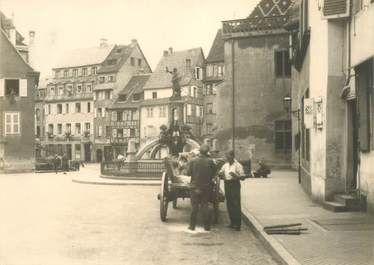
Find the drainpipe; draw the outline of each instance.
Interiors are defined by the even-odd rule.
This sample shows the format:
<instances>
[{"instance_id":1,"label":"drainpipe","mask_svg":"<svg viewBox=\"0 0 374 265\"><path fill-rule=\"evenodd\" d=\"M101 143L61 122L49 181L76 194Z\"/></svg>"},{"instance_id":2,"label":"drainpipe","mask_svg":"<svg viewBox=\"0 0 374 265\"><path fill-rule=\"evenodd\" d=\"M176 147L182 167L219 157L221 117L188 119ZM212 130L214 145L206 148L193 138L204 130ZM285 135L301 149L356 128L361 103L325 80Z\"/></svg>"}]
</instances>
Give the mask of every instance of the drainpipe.
<instances>
[{"instance_id":1,"label":"drainpipe","mask_svg":"<svg viewBox=\"0 0 374 265\"><path fill-rule=\"evenodd\" d=\"M231 55L232 73L232 150L234 153L235 155L235 125L236 127L235 120L235 78L235 58L234 42L235 42L233 38L231 41Z\"/></svg>"}]
</instances>

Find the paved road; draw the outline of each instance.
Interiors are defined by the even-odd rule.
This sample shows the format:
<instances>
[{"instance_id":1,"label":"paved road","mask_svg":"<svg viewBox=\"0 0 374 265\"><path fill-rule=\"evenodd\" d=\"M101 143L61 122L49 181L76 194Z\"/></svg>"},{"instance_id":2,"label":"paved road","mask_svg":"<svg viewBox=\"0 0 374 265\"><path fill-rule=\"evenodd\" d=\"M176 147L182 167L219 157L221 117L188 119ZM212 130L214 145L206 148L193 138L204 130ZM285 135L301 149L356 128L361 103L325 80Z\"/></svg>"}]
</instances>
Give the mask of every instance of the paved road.
<instances>
[{"instance_id":1,"label":"paved road","mask_svg":"<svg viewBox=\"0 0 374 265\"><path fill-rule=\"evenodd\" d=\"M81 265L172 264L257 264L261 265L276 264L258 241L246 227L240 232L231 231L221 223L208 233L201 230L191 233L186 230L189 211L189 201L182 202L177 210L169 209L169 218L167 223L160 222L158 204L156 197L159 188L146 186L108 186L79 184L71 182L72 173L66 174L52 174L0 175L0 265ZM227 223L226 213L222 212L221 222Z\"/></svg>"}]
</instances>

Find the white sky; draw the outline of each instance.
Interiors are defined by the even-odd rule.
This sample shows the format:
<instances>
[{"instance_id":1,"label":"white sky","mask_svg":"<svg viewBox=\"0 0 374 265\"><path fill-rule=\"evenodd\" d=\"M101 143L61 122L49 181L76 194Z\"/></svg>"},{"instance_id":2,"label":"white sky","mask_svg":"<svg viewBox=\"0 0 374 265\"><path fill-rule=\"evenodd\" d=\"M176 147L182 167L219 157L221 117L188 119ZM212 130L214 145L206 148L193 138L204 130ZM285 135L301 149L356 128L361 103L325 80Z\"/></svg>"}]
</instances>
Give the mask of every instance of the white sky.
<instances>
[{"instance_id":1,"label":"white sky","mask_svg":"<svg viewBox=\"0 0 374 265\"><path fill-rule=\"evenodd\" d=\"M164 50L170 47L179 50L197 47L202 47L206 56L207 56L217 30L221 25L222 20L245 18L260 0L0 0L0 9L9 17L14 13L15 23L18 30L27 39L29 30L36 30L35 46L36 44L35 66L36 70L40 71L42 76L50 75L50 70L56 62L62 56L64 51L77 48L99 46L99 38L107 38L110 44L129 44L132 38L137 39L153 70Z\"/></svg>"}]
</instances>

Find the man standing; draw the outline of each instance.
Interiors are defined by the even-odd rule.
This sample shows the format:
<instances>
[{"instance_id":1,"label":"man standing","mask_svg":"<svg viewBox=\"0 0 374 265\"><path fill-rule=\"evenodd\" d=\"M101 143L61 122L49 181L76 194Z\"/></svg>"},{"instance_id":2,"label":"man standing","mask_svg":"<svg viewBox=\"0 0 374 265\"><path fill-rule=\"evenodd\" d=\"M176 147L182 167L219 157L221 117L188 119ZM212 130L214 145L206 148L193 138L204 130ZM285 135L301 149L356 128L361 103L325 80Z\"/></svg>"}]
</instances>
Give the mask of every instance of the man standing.
<instances>
[{"instance_id":1,"label":"man standing","mask_svg":"<svg viewBox=\"0 0 374 265\"><path fill-rule=\"evenodd\" d=\"M209 232L210 226L209 201L211 195L212 187L212 180L216 173L216 168L215 164L212 159L210 159L208 155L209 149L208 145L202 144L199 150L200 151L200 155L190 161L187 166L187 175L191 177L191 188L190 192L191 202L191 213L189 229L194 231L196 226L198 211L200 205L203 216L204 224L204 229Z\"/></svg>"},{"instance_id":2,"label":"man standing","mask_svg":"<svg viewBox=\"0 0 374 265\"><path fill-rule=\"evenodd\" d=\"M244 175L244 171L243 167L235 158L233 151L229 151L226 155L227 162L223 165L219 173L219 176L224 179L224 185L226 200L227 208L231 224L228 226L240 232L241 226L241 215L240 180L243 175Z\"/></svg>"}]
</instances>

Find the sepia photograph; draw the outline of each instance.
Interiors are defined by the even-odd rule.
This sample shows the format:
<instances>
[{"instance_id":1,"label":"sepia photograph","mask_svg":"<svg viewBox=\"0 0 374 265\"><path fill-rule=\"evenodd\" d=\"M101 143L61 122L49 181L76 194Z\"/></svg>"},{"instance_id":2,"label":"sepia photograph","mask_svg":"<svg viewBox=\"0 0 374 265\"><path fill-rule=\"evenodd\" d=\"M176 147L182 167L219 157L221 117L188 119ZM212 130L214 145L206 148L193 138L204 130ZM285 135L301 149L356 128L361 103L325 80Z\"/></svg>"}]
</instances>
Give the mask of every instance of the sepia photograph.
<instances>
[{"instance_id":1,"label":"sepia photograph","mask_svg":"<svg viewBox=\"0 0 374 265\"><path fill-rule=\"evenodd\" d=\"M349 265L374 265L374 0L20 0L0 0L0 265Z\"/></svg>"}]
</instances>

